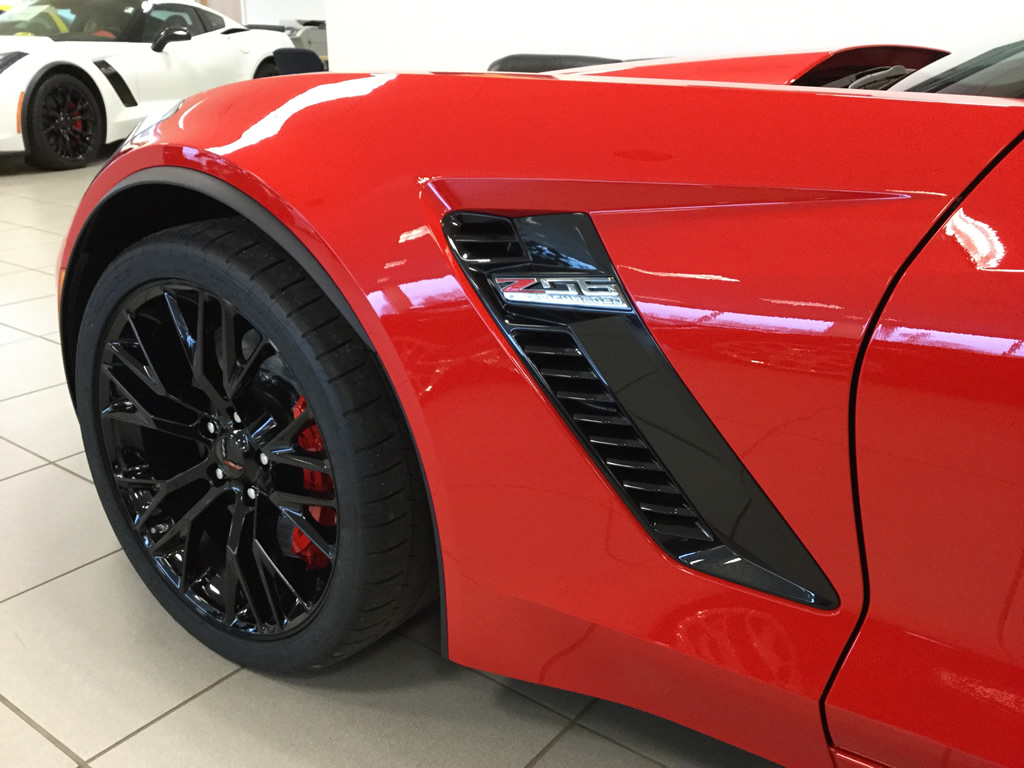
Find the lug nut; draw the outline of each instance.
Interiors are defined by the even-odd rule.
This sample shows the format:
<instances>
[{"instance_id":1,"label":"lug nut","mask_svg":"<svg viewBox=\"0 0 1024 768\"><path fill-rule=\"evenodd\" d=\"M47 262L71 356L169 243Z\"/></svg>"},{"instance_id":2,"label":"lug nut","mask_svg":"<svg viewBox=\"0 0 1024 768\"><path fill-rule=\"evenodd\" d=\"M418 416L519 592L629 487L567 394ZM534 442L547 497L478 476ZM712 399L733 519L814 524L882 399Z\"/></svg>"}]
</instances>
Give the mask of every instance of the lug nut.
<instances>
[{"instance_id":1,"label":"lug nut","mask_svg":"<svg viewBox=\"0 0 1024 768\"><path fill-rule=\"evenodd\" d=\"M215 476L218 480L223 480L225 476L223 471L220 467L216 467L214 472Z\"/></svg>"},{"instance_id":2,"label":"lug nut","mask_svg":"<svg viewBox=\"0 0 1024 768\"><path fill-rule=\"evenodd\" d=\"M208 433L212 434L216 432L217 428L213 421L209 421L206 426Z\"/></svg>"},{"instance_id":3,"label":"lug nut","mask_svg":"<svg viewBox=\"0 0 1024 768\"><path fill-rule=\"evenodd\" d=\"M249 499L251 500L255 500L257 495L255 488L249 487L246 492Z\"/></svg>"},{"instance_id":4,"label":"lug nut","mask_svg":"<svg viewBox=\"0 0 1024 768\"><path fill-rule=\"evenodd\" d=\"M268 457L264 453L260 453L259 459L261 464L265 466L268 465L269 461Z\"/></svg>"},{"instance_id":5,"label":"lug nut","mask_svg":"<svg viewBox=\"0 0 1024 768\"><path fill-rule=\"evenodd\" d=\"M233 413L233 419L236 423L240 424L242 421L242 419L238 412Z\"/></svg>"}]
</instances>

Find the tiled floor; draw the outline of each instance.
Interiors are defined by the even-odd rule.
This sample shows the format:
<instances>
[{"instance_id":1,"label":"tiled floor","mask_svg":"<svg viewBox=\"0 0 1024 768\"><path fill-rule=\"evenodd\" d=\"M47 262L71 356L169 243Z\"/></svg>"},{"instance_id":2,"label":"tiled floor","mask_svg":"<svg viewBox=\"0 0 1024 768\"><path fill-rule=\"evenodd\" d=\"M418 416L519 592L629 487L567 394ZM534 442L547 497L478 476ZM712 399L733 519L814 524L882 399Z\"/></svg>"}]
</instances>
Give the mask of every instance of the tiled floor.
<instances>
[{"instance_id":1,"label":"tiled floor","mask_svg":"<svg viewBox=\"0 0 1024 768\"><path fill-rule=\"evenodd\" d=\"M78 201L99 166L72 172L40 174L9 158L0 158L0 768L211 766L388 766L588 768L663 766L764 766L762 761L679 726L636 711L561 691L485 675L444 661L438 653L438 611L431 610L396 635L323 674L298 679L273 677L237 668L194 641L156 605L119 550L90 482L78 429L65 387L57 337L54 258Z\"/></svg>"}]
</instances>

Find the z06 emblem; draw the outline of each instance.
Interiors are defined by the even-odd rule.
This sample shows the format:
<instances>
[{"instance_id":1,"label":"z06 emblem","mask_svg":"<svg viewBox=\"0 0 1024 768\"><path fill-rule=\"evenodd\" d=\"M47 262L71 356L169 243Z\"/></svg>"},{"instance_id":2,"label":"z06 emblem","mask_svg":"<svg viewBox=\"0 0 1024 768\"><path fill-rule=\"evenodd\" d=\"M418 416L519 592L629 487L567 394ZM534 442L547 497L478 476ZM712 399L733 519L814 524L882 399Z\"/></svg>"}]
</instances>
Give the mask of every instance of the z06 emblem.
<instances>
[{"instance_id":1,"label":"z06 emblem","mask_svg":"<svg viewBox=\"0 0 1024 768\"><path fill-rule=\"evenodd\" d=\"M528 303L571 308L609 310L630 310L630 306L621 288L613 277L540 276L494 277L495 284L504 300L511 303Z\"/></svg>"}]
</instances>

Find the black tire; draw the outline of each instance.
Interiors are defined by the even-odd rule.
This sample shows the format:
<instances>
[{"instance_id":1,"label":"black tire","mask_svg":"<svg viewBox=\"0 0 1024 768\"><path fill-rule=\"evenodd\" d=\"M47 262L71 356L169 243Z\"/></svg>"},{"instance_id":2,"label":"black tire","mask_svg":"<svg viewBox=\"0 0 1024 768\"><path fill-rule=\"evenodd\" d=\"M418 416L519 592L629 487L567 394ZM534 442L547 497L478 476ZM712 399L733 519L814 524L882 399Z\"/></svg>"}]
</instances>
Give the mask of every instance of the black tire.
<instances>
[{"instance_id":1,"label":"black tire","mask_svg":"<svg viewBox=\"0 0 1024 768\"><path fill-rule=\"evenodd\" d=\"M130 246L101 275L87 303L77 349L76 378L77 407L90 468L107 515L130 561L155 597L180 624L208 647L238 664L275 672L294 672L318 668L351 655L391 631L437 597L437 577L433 530L416 454L398 404L376 358L312 280L257 229L242 219L220 219L168 229ZM111 448L109 416L100 416L116 389L107 379L102 365L111 335L127 308L149 296L187 295L200 288L210 296L196 292L196 306L232 306L271 343L289 376L293 376L319 427L336 498L336 553L318 601L296 628L263 634L230 627L207 606L202 608L160 570L129 517L139 511L126 496L124 448ZM153 468L160 451L183 445L160 433L139 429L149 452L139 466ZM194 519L206 521L199 541L215 553L213 532L227 526L212 502ZM210 338L206 355L219 355L228 344L216 345L224 328L201 331L202 317L196 309L194 339ZM153 325L144 338L170 330L140 315L151 305L142 304L130 326L138 339L143 321ZM231 606L248 601L255 616L257 603L248 593L234 588ZM199 553L183 557L205 567L218 560L199 549ZM172 380L170 361L151 366L166 380ZM249 380L263 382L271 362L265 362ZM175 387L198 380L193 366ZM140 394L130 398L143 405L150 392L133 384ZM238 502L227 501L228 515L237 514ZM274 457L266 470L283 473ZM213 324L218 313L207 308L208 322ZM121 476L115 482L114 461L119 462ZM270 503L270 493L253 504ZM233 347L244 350L244 335ZM262 525L254 516L250 532ZM169 505L170 493L156 509ZM182 582L190 566L181 566ZM211 381L218 375L210 362Z\"/></svg>"},{"instance_id":2,"label":"black tire","mask_svg":"<svg viewBox=\"0 0 1024 768\"><path fill-rule=\"evenodd\" d=\"M254 79L277 76L280 74L277 66L273 59L266 59L258 66L254 75Z\"/></svg>"},{"instance_id":3,"label":"black tire","mask_svg":"<svg viewBox=\"0 0 1024 768\"><path fill-rule=\"evenodd\" d=\"M94 160L105 143L106 135L105 112L99 97L91 86L71 74L57 73L43 79L31 95L27 112L26 136L27 150L26 162L38 168L48 170L65 170L83 167Z\"/></svg>"}]
</instances>

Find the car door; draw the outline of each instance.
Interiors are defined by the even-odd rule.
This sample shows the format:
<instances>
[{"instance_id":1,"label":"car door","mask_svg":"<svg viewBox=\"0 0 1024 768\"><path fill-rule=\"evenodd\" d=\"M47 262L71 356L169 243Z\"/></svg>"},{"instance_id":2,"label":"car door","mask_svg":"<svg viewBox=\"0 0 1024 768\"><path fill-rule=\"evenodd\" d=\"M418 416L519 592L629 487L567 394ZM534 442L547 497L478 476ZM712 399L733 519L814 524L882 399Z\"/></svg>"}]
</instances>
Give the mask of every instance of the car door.
<instances>
[{"instance_id":1,"label":"car door","mask_svg":"<svg viewBox=\"0 0 1024 768\"><path fill-rule=\"evenodd\" d=\"M1024 759L1024 476L1020 470L1024 447L1024 215L1019 182L1024 174L1024 147L1017 147L963 201L906 270L882 313L864 359L856 403L856 452L867 569L871 579L870 603L862 629L825 703L829 728L837 746L888 765L963 768L1021 764Z\"/></svg>"},{"instance_id":2,"label":"car door","mask_svg":"<svg viewBox=\"0 0 1024 768\"><path fill-rule=\"evenodd\" d=\"M143 19L136 42L126 45L127 50L111 62L118 70L126 73L139 103L153 111L187 96L237 80L241 55L237 48L216 31L208 31L195 8L185 5L169 3L154 5ZM152 51L152 46L163 29L182 26L193 36L188 40L171 42L161 51Z\"/></svg>"}]
</instances>

